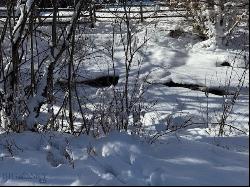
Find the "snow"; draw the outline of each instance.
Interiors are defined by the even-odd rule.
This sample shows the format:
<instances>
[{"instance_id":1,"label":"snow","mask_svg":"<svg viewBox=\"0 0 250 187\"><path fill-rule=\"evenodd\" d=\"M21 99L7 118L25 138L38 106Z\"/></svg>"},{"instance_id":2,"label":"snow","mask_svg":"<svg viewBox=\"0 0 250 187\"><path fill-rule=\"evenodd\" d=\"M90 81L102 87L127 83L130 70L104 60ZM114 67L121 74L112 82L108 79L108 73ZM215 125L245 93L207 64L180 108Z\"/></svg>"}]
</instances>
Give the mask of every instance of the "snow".
<instances>
[{"instance_id":1,"label":"snow","mask_svg":"<svg viewBox=\"0 0 250 187\"><path fill-rule=\"evenodd\" d=\"M43 184L48 185L184 185L245 185L249 183L248 174L248 155L224 149L211 143L199 141L190 140L184 137L177 138L172 135L160 143L152 144L147 144L142 139L123 133L113 133L106 137L95 140L85 136L74 137L69 135L63 135L59 133L35 134L27 132L23 134L17 134L1 135L1 171L0 180L2 185L26 184L31 185L39 185ZM13 147L14 157L10 157L9 153L5 148L6 142L11 140L17 143ZM72 162L68 157L73 158Z\"/></svg>"},{"instance_id":2,"label":"snow","mask_svg":"<svg viewBox=\"0 0 250 187\"><path fill-rule=\"evenodd\" d=\"M20 37L21 32L20 34L21 24L22 24L24 20L25 10L25 5L20 5L19 9L20 11L20 15L16 24L13 29L14 40L13 38L14 43L19 39L17 38L21 38Z\"/></svg>"},{"instance_id":3,"label":"snow","mask_svg":"<svg viewBox=\"0 0 250 187\"><path fill-rule=\"evenodd\" d=\"M36 133L32 132L14 133L4 133L0 128L0 185L145 185L199 185L249 185L249 70L247 70L245 83L241 93L228 120L229 123L245 132L243 133L226 129L227 136L218 137L218 126L207 126L206 121L210 124L218 122L218 118L222 111L223 102L231 101L230 97L226 99L222 96L181 87L168 87L163 84L172 81L182 84L197 84L204 87L215 88L223 88L227 85L230 74L233 78L230 84L230 90L236 90L238 82L238 78L244 71L245 60L243 54L237 55L237 61L234 56L239 53L240 49L234 47L244 43L237 36L230 45L224 48L218 47L214 38L204 41L191 34L189 26L179 17L158 21L148 20L155 24L137 23L137 47L143 40L147 29L148 44L139 53L135 61L142 60L140 67L140 81L147 79L146 83L140 84L138 97L142 96L145 90L146 103L156 102L155 106L144 112L143 119L144 133L140 136L129 133L115 131L108 135L95 138L86 135L74 136L67 133L57 132L50 132ZM85 45L75 46L81 49L79 53L80 65L78 75L83 80L113 73L111 60L109 54L105 51L112 43L112 25L105 22L97 22L94 29L83 28L84 36L94 43L90 56L81 59L81 55L85 54ZM125 77L124 57L119 34L115 34L116 39L114 61L115 71L119 78L118 86L107 88L94 88L84 85L78 87L81 97L89 97L85 106L90 110L95 107L95 101L107 95L111 97L115 88L120 88L124 85ZM46 85L46 71L41 75L40 89L28 103L30 110L34 109L37 104L43 100L42 92ZM31 112L26 120L29 126L33 126L37 121L41 124L46 124L46 113L42 113L39 118L35 118L35 112ZM176 39L169 36L169 30L180 29L186 32ZM136 80L138 66L136 65L131 68L131 80ZM59 103L65 98L67 93L63 91L55 93ZM45 42L39 41L40 45L39 52L45 51ZM64 72L56 73L55 77L65 80ZM232 67L224 67L220 65L225 61L230 63ZM61 11L60 15L72 15L71 13ZM55 113L60 109L59 104L54 106ZM5 72L10 68L10 64L5 66ZM18 22L14 29L18 34ZM103 51L95 57L96 51ZM33 1L27 1L26 6L28 6ZM22 13L18 21L22 22ZM49 32L49 28L44 28L45 32ZM112 10L116 8L110 7L106 9ZM70 30L70 26L64 30ZM184 124L188 126L183 129ZM151 7L156 9L160 7Z\"/></svg>"},{"instance_id":4,"label":"snow","mask_svg":"<svg viewBox=\"0 0 250 187\"><path fill-rule=\"evenodd\" d=\"M26 6L27 12L31 12L30 11L34 2L34 0L27 0L26 2Z\"/></svg>"},{"instance_id":5,"label":"snow","mask_svg":"<svg viewBox=\"0 0 250 187\"><path fill-rule=\"evenodd\" d=\"M13 42L16 43L19 38L21 38L22 33L20 33L24 31L21 31L22 24L24 24L25 18L27 13L30 13L30 11L32 7L33 3L34 5L34 0L27 0L25 4L21 2L22 1L17 2L17 9L15 13L17 14L15 15L19 15L19 16L18 20L13 29L13 33L14 37Z\"/></svg>"}]
</instances>

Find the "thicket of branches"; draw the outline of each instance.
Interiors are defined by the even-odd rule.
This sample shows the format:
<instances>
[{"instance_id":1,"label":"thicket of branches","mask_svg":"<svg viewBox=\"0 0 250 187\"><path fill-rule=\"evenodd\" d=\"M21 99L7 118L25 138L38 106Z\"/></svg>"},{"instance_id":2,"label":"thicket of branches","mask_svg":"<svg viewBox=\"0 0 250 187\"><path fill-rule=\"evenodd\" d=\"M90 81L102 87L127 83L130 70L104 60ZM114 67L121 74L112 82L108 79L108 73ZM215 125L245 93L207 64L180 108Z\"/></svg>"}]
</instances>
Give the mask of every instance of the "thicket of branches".
<instances>
[{"instance_id":1,"label":"thicket of branches","mask_svg":"<svg viewBox=\"0 0 250 187\"><path fill-rule=\"evenodd\" d=\"M140 115L144 107L143 102L143 84L139 81L138 76L131 85L130 74L131 69L134 64L136 54L145 43L147 39L138 43L136 36L136 29L134 23L129 19L130 13L126 6L127 0L121 2L123 6L125 13L124 17L116 21L117 23L113 30L113 36L110 47L111 61L113 61L115 44L117 39L114 32L118 32L120 44L123 46L124 54L124 65L126 70L125 85L117 89L112 87L98 91L99 103L91 107L95 109L89 109L83 96L79 93L76 83L76 77L80 61L76 59L83 54L87 55L92 50L81 46L88 46L87 40L78 36L84 36L84 27L80 27L78 23L81 14L85 11L89 11L93 1L89 0L81 0L75 1L74 12L69 25L65 26L58 25L58 12L59 4L57 0L51 0L51 4L53 9L52 18L51 29L49 34L45 31L49 30L42 25L43 20L40 16L38 9L39 2L34 0L28 0L19 2L11 1L6 1L7 15L0 33L1 38L0 47L0 96L1 126L7 131L21 132L24 130L34 131L61 130L76 134L83 133L96 135L109 133L112 129L121 130L129 130L129 119L132 115L132 127L140 126ZM56 95L57 89L57 85L59 78L65 90L63 97L58 99L59 95ZM140 62L136 60L136 65L139 71ZM138 132L137 128L134 132Z\"/></svg>"},{"instance_id":2,"label":"thicket of branches","mask_svg":"<svg viewBox=\"0 0 250 187\"><path fill-rule=\"evenodd\" d=\"M79 63L84 63L77 61L79 53L87 55L89 51L87 47L83 50L82 46L87 46L86 39L79 39L79 34L84 36L85 30L77 24L83 11L89 11L93 1L89 0L82 0L74 1L74 13L68 26L62 26L57 23L59 5L57 0L50 0L53 9L50 33L44 32L49 29L40 24L45 20L40 17L38 9L38 1L34 0L21 1L23 2L6 1L7 16L5 20L1 21L0 42L0 123L6 131L22 132L24 130L36 131L57 130L63 130L75 134L83 133L97 135L109 133L112 129L131 131L139 134L142 128L141 118L149 106L147 106L144 97L145 85L139 79L139 72L141 61L135 57L148 40L146 36L143 41L138 41L136 23L131 20L130 11L127 7L127 0L120 1L125 13L123 17L117 19L113 29L113 35L109 48L111 63L114 59L114 49L117 42L123 47L125 74L125 82L119 89L112 87L99 91L97 95L99 100L98 104L93 105L91 110L79 93L76 83L76 79ZM203 39L214 38L220 44L224 44L243 19L248 19L248 8L241 13L233 3L220 0L202 2L185 0L184 2L188 12L192 17L194 31L198 33ZM56 93L57 79L62 78L59 72L65 72L63 82L66 93L58 100ZM130 75L132 66L137 66L138 74L133 81Z\"/></svg>"},{"instance_id":3,"label":"thicket of branches","mask_svg":"<svg viewBox=\"0 0 250 187\"><path fill-rule=\"evenodd\" d=\"M6 5L7 11L7 16L4 23L4 27L1 32L1 46L0 50L1 70L1 123L6 129L15 131L30 130L36 131L42 119L44 127L50 126L54 126L54 113L53 109L54 99L54 71L62 57L69 51L72 57L67 60L69 68L73 61L75 33L79 16L82 10L87 9L89 2L86 0L79 0L76 6L70 24L65 31L59 30L57 23L57 4L56 0L52 0L54 12L53 13L52 34L50 38L46 37L37 23L38 14L36 5L37 1L30 0L23 2L7 1ZM50 40L49 45L45 42L46 38ZM46 108L48 112L41 112ZM42 46L45 51L40 51ZM69 80L72 74L69 73Z\"/></svg>"},{"instance_id":4,"label":"thicket of branches","mask_svg":"<svg viewBox=\"0 0 250 187\"><path fill-rule=\"evenodd\" d=\"M186 0L182 2L186 9L188 14L191 18L192 25L193 27L193 31L200 36L204 40L211 38L215 39L217 45L227 45L230 38L237 29L242 23L248 23L249 17L249 5L248 1L244 0L239 1L233 0L207 0L203 1L199 0Z\"/></svg>"}]
</instances>

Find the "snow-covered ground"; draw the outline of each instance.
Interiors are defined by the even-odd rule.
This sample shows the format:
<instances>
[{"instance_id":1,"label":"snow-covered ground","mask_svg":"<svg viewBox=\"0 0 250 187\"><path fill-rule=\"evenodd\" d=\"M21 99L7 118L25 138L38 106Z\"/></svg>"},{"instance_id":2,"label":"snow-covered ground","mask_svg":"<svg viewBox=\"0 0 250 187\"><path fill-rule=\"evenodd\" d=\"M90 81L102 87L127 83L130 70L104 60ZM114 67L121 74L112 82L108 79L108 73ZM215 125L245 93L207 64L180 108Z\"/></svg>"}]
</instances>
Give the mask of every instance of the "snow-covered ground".
<instances>
[{"instance_id":1,"label":"snow-covered ground","mask_svg":"<svg viewBox=\"0 0 250 187\"><path fill-rule=\"evenodd\" d=\"M140 79L147 77L150 84L145 94L148 102L158 101L155 105L144 117L145 134L141 137L123 132L113 132L107 136L96 139L83 135L77 137L64 133L55 132L39 133L25 132L20 134L10 133L0 133L0 185L121 185L249 185L249 72L247 71L246 80L241 93L228 120L231 125L240 129L246 133L232 129L226 129L228 137L217 137L218 127L211 126L207 128L206 120L212 123L217 122L217 118L222 112L223 96L193 90L181 87L168 87L164 84L171 80L180 84L195 84L212 88L224 88L229 80L230 74L233 78L230 84L230 90L234 91L238 83L238 78L244 71L244 57L239 55L236 62L234 57L240 50L239 44L243 41L239 38L235 38L234 43L230 43L227 48L216 48L211 40L203 42L195 36L190 34L190 29L185 22L178 18L174 18L159 21L153 20L151 24L138 24L137 35L139 42L146 36L146 27L149 40L144 48L140 50L137 59L141 59ZM112 37L112 25L102 22L98 22L93 30L85 30L85 36L95 44L93 51L101 51L98 55L87 57L81 65L83 71L79 72L85 78L106 74L113 71L109 55L106 50L110 45ZM119 76L119 81L117 87L122 86L125 80L124 55L123 47L118 44L115 49L114 64L116 72ZM169 37L169 31L181 27L187 32L178 38ZM96 97L97 88L81 85L81 88L86 95ZM186 119L191 119L192 124L187 128L172 132L165 129L177 128L185 123ZM156 139L152 138L155 133L170 132ZM131 69L131 76L135 77L138 70L136 66ZM234 68L220 65L225 61L229 62Z\"/></svg>"},{"instance_id":2,"label":"snow-covered ground","mask_svg":"<svg viewBox=\"0 0 250 187\"><path fill-rule=\"evenodd\" d=\"M249 181L248 177L249 173L248 162L248 139L245 137L226 138L217 142L210 138L202 141L189 139L190 138L170 136L165 139L161 143L149 144L137 137L121 133L113 133L107 137L98 139L94 139L85 136L75 137L69 135L57 133L38 134L28 133L18 134L1 135L0 147L1 151L0 160L1 168L0 183L3 185L93 185L199 185L247 185ZM11 149L14 156L8 151L8 145L12 145ZM222 147L223 144L232 146L233 148Z\"/></svg>"}]
</instances>

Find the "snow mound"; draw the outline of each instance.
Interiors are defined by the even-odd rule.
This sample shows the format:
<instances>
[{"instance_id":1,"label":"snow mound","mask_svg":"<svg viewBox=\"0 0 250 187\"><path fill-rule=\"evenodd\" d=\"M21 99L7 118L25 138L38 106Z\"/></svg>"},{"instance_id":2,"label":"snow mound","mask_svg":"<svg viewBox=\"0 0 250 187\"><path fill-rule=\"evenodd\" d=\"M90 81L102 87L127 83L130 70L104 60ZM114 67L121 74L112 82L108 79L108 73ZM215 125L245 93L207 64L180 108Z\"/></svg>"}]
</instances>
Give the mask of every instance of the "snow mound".
<instances>
[{"instance_id":1,"label":"snow mound","mask_svg":"<svg viewBox=\"0 0 250 187\"><path fill-rule=\"evenodd\" d=\"M45 184L48 185L185 185L247 185L249 181L248 155L224 149L206 142L190 140L173 136L169 136L159 143L152 144L148 144L141 138L123 133L119 133L115 132L106 137L95 139L85 136L74 137L68 134L54 133L38 134L28 132L21 134L0 135L0 164L1 168L0 185L14 185L18 184L33 185Z\"/></svg>"}]
</instances>

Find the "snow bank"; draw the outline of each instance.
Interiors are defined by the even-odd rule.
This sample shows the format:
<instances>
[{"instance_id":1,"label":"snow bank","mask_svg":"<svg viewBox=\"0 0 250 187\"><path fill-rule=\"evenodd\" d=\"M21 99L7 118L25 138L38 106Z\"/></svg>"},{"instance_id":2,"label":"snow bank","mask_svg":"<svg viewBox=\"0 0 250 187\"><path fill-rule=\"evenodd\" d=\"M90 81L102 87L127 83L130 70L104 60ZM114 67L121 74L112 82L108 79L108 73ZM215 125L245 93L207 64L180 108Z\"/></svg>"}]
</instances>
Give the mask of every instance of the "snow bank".
<instances>
[{"instance_id":1,"label":"snow bank","mask_svg":"<svg viewBox=\"0 0 250 187\"><path fill-rule=\"evenodd\" d=\"M14 185L18 184L27 185L39 185L43 184L50 185L247 185L249 181L248 155L224 149L220 147L205 142L190 140L181 137L177 139L174 135L162 140L161 144L148 144L140 138L122 133L113 133L107 137L95 140L85 136L75 137L65 134L56 133L38 134L27 132L23 134L1 134L0 139L0 185Z\"/></svg>"}]
</instances>

